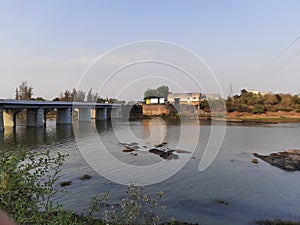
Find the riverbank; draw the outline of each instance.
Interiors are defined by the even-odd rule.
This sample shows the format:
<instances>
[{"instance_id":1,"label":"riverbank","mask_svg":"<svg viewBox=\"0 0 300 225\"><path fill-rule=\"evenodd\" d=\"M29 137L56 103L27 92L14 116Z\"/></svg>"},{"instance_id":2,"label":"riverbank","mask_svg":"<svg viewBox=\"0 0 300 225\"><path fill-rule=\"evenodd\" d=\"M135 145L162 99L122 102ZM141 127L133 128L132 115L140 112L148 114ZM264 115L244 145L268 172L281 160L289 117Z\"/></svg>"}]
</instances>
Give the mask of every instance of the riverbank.
<instances>
[{"instance_id":1,"label":"riverbank","mask_svg":"<svg viewBox=\"0 0 300 225\"><path fill-rule=\"evenodd\" d=\"M268 112L270 111L260 114L255 114L244 112L235 112L227 113L225 118L221 113L214 113L214 115L207 114L201 115L193 114L187 114L179 115L177 114L173 115L169 115L163 114L159 116L158 115L154 116L143 115L130 117L131 120L150 119L154 117L160 117L165 120L169 122L179 122L182 120L196 119L208 121L213 119L213 120L229 122L238 123L295 123L300 122L300 112L293 111L289 112L280 111L276 112Z\"/></svg>"},{"instance_id":2,"label":"riverbank","mask_svg":"<svg viewBox=\"0 0 300 225\"><path fill-rule=\"evenodd\" d=\"M279 112L268 112L261 114L254 114L243 112L235 112L227 113L227 120L230 121L234 122L235 121L246 122L267 123L285 123L296 122L300 122L300 113L298 112L293 111L289 112L277 111Z\"/></svg>"}]
</instances>

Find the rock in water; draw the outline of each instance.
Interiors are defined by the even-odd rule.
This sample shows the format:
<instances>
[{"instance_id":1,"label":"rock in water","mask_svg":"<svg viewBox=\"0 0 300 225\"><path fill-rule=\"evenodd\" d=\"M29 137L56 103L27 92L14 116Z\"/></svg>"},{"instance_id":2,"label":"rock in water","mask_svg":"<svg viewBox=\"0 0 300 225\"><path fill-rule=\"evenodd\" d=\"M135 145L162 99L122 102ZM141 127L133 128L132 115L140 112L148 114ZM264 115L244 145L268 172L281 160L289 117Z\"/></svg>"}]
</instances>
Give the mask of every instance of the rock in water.
<instances>
[{"instance_id":1,"label":"rock in water","mask_svg":"<svg viewBox=\"0 0 300 225\"><path fill-rule=\"evenodd\" d=\"M253 153L254 156L263 160L274 166L275 166L287 171L300 171L300 150L287 150L283 152L273 153L269 155L260 155L257 153Z\"/></svg>"},{"instance_id":2,"label":"rock in water","mask_svg":"<svg viewBox=\"0 0 300 225\"><path fill-rule=\"evenodd\" d=\"M87 180L91 179L91 176L87 174L84 175L78 179L82 180Z\"/></svg>"},{"instance_id":3,"label":"rock in water","mask_svg":"<svg viewBox=\"0 0 300 225\"><path fill-rule=\"evenodd\" d=\"M131 152L135 151L135 149L131 149L127 148L128 149L124 149L123 152Z\"/></svg>"},{"instance_id":4,"label":"rock in water","mask_svg":"<svg viewBox=\"0 0 300 225\"><path fill-rule=\"evenodd\" d=\"M252 159L252 163L257 164L258 162L258 160L256 159Z\"/></svg>"},{"instance_id":5,"label":"rock in water","mask_svg":"<svg viewBox=\"0 0 300 225\"><path fill-rule=\"evenodd\" d=\"M158 147L162 147L168 144L166 143L168 142L163 142L154 146L157 148Z\"/></svg>"},{"instance_id":6,"label":"rock in water","mask_svg":"<svg viewBox=\"0 0 300 225\"><path fill-rule=\"evenodd\" d=\"M155 154L156 154L165 159L177 159L179 158L178 155L172 153L172 151L165 151L158 149L152 148L154 149L150 149L149 152Z\"/></svg>"},{"instance_id":7,"label":"rock in water","mask_svg":"<svg viewBox=\"0 0 300 225\"><path fill-rule=\"evenodd\" d=\"M64 181L60 183L61 188L62 187L69 186L72 184L72 181Z\"/></svg>"},{"instance_id":8,"label":"rock in water","mask_svg":"<svg viewBox=\"0 0 300 225\"><path fill-rule=\"evenodd\" d=\"M177 153L187 153L188 154L192 152L190 152L185 150L177 149L174 151Z\"/></svg>"}]
</instances>

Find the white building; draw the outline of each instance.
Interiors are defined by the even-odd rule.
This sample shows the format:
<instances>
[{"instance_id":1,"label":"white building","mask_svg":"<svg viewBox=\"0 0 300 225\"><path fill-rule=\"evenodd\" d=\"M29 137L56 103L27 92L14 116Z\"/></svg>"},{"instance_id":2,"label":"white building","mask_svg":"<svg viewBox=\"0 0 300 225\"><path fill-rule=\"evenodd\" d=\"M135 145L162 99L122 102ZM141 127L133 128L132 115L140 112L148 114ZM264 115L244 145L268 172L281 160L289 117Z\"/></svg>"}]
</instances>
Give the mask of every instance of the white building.
<instances>
[{"instance_id":1,"label":"white building","mask_svg":"<svg viewBox=\"0 0 300 225\"><path fill-rule=\"evenodd\" d=\"M199 105L201 101L201 93L169 93L168 97L168 101L172 104L187 105Z\"/></svg>"}]
</instances>

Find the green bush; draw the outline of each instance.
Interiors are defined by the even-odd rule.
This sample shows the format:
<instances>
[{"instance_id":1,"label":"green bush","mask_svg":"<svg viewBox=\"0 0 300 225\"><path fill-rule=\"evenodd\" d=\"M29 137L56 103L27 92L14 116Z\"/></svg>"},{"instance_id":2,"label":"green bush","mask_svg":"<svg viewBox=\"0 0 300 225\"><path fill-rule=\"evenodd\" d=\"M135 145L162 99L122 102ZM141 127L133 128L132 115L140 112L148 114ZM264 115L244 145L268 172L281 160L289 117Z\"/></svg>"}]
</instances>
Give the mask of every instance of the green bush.
<instances>
[{"instance_id":1,"label":"green bush","mask_svg":"<svg viewBox=\"0 0 300 225\"><path fill-rule=\"evenodd\" d=\"M286 107L283 107L278 110L286 112L290 112L294 109Z\"/></svg>"},{"instance_id":2,"label":"green bush","mask_svg":"<svg viewBox=\"0 0 300 225\"><path fill-rule=\"evenodd\" d=\"M121 224L123 225L140 224L151 225L158 224L164 216L165 206L160 206L158 201L162 198L163 194L162 192L157 192L155 197L152 197L145 193L143 193L143 188L131 184L128 188L126 197L122 199L120 204L117 207L116 204L110 204L109 199L109 192L108 192L102 196L98 196L93 199L91 210L89 216L97 215L101 214L103 221L107 224L113 225L117 225Z\"/></svg>"},{"instance_id":3,"label":"green bush","mask_svg":"<svg viewBox=\"0 0 300 225\"><path fill-rule=\"evenodd\" d=\"M240 112L249 112L249 109L247 105L243 104L242 105L238 105L237 107L237 111Z\"/></svg>"},{"instance_id":4,"label":"green bush","mask_svg":"<svg viewBox=\"0 0 300 225\"><path fill-rule=\"evenodd\" d=\"M261 114L266 112L266 108L262 105L256 105L252 111L253 114Z\"/></svg>"},{"instance_id":5,"label":"green bush","mask_svg":"<svg viewBox=\"0 0 300 225\"><path fill-rule=\"evenodd\" d=\"M58 192L55 186L56 181L59 179L59 173L66 157L58 152L55 156L50 155L50 151L43 153L32 152L19 149L15 149L11 151L5 150L0 151L0 176L1 180L0 189L0 208L6 211L20 224L52 224L47 220L60 215L62 206L52 202L52 196ZM69 222L63 221L72 216L71 213L64 212L63 220L56 220L63 224L68 224Z\"/></svg>"}]
</instances>

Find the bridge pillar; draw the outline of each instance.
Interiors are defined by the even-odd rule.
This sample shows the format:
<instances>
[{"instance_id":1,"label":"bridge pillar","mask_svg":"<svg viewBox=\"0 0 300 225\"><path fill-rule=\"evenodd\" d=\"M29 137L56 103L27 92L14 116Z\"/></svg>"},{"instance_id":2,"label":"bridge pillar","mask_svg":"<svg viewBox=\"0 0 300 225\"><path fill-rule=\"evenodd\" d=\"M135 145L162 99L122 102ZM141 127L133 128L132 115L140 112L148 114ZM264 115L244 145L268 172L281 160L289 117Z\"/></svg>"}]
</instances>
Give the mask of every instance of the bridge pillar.
<instances>
[{"instance_id":1,"label":"bridge pillar","mask_svg":"<svg viewBox=\"0 0 300 225\"><path fill-rule=\"evenodd\" d=\"M0 132L3 132L4 130L4 122L3 111L3 107L0 107Z\"/></svg>"},{"instance_id":2,"label":"bridge pillar","mask_svg":"<svg viewBox=\"0 0 300 225\"><path fill-rule=\"evenodd\" d=\"M112 112L112 108L107 108L107 119L111 119L112 117L111 118Z\"/></svg>"},{"instance_id":3,"label":"bridge pillar","mask_svg":"<svg viewBox=\"0 0 300 225\"><path fill-rule=\"evenodd\" d=\"M93 108L91 110L91 119L96 119L96 110L97 109Z\"/></svg>"},{"instance_id":4,"label":"bridge pillar","mask_svg":"<svg viewBox=\"0 0 300 225\"><path fill-rule=\"evenodd\" d=\"M21 109L5 109L7 110L3 110L3 120L4 126L8 126L13 127L15 128L17 124L16 121L17 114L23 110Z\"/></svg>"},{"instance_id":5,"label":"bridge pillar","mask_svg":"<svg viewBox=\"0 0 300 225\"><path fill-rule=\"evenodd\" d=\"M44 113L43 117L44 121L43 120L44 123L44 127L46 125L47 119L47 113L51 112L53 110L51 109L45 108L43 113Z\"/></svg>"},{"instance_id":6,"label":"bridge pillar","mask_svg":"<svg viewBox=\"0 0 300 225\"><path fill-rule=\"evenodd\" d=\"M56 123L59 124L71 124L71 108L59 108L58 110L57 108L56 115Z\"/></svg>"},{"instance_id":7,"label":"bridge pillar","mask_svg":"<svg viewBox=\"0 0 300 225\"><path fill-rule=\"evenodd\" d=\"M79 122L90 122L91 120L91 108L79 108Z\"/></svg>"},{"instance_id":8,"label":"bridge pillar","mask_svg":"<svg viewBox=\"0 0 300 225\"><path fill-rule=\"evenodd\" d=\"M26 110L26 114L27 126L30 127L41 127L45 124L43 123L44 117L43 119L44 113L42 108L37 108L39 109L28 109Z\"/></svg>"},{"instance_id":9,"label":"bridge pillar","mask_svg":"<svg viewBox=\"0 0 300 225\"><path fill-rule=\"evenodd\" d=\"M106 120L107 118L107 108L100 108L96 109L96 120Z\"/></svg>"},{"instance_id":10,"label":"bridge pillar","mask_svg":"<svg viewBox=\"0 0 300 225\"><path fill-rule=\"evenodd\" d=\"M111 118L116 118L114 119L122 118L122 108L120 107L116 107L118 108L112 108L111 111Z\"/></svg>"}]
</instances>

